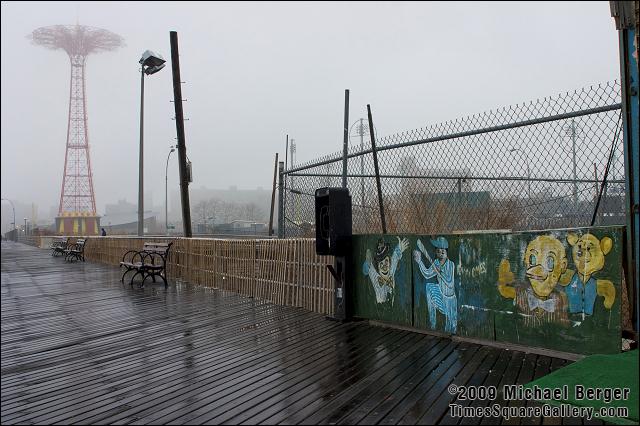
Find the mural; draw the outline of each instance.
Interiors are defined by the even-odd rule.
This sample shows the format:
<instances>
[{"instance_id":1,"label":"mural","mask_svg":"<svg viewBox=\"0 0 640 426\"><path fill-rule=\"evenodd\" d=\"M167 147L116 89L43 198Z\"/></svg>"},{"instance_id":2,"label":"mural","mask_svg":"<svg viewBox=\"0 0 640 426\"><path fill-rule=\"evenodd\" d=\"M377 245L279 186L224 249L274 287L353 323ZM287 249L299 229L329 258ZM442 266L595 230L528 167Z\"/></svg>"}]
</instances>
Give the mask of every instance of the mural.
<instances>
[{"instance_id":1,"label":"mural","mask_svg":"<svg viewBox=\"0 0 640 426\"><path fill-rule=\"evenodd\" d=\"M363 274L368 276L375 292L377 303L383 303L389 300L393 303L395 283L395 274L402 255L409 245L409 241L405 238L401 240L398 236L398 243L394 249L391 256L389 246L382 238L378 239L375 256L375 263L373 262L371 250L366 249L366 259L363 265Z\"/></svg>"},{"instance_id":2,"label":"mural","mask_svg":"<svg viewBox=\"0 0 640 426\"><path fill-rule=\"evenodd\" d=\"M391 322L406 325L412 325L412 286L410 256L404 255L410 245L409 238L398 236L354 236L353 241L356 251L352 260L353 269L352 288L353 293L352 298L354 315L371 319Z\"/></svg>"},{"instance_id":3,"label":"mural","mask_svg":"<svg viewBox=\"0 0 640 426\"><path fill-rule=\"evenodd\" d=\"M616 303L616 289L620 289L622 273L621 246L622 227L575 230L513 234L504 244L511 247L506 248L498 265L497 289L502 299L511 303L498 303L493 307L496 327L496 340L551 348L564 351L586 353L605 353L618 352L620 345L620 304Z\"/></svg>"},{"instance_id":4,"label":"mural","mask_svg":"<svg viewBox=\"0 0 640 426\"><path fill-rule=\"evenodd\" d=\"M592 275L602 270L605 264L605 256L612 250L613 242L611 238L605 237L600 240L592 234L588 233L580 237L573 233L568 233L567 240L572 247L572 256L578 272L574 274L569 283L565 284L564 290L568 300L570 314L581 314L583 320L586 315L592 315L596 299L596 294L604 298L603 302L605 309L611 309L615 299L615 288L611 280L596 279Z\"/></svg>"},{"instance_id":5,"label":"mural","mask_svg":"<svg viewBox=\"0 0 640 426\"><path fill-rule=\"evenodd\" d=\"M623 227L599 227L580 229L513 233L501 232L430 236L357 235L353 237L352 269L352 296L354 316L475 338L514 343L577 353L619 353L621 336L620 293L622 278L622 249ZM405 253L410 246L412 256Z\"/></svg>"},{"instance_id":6,"label":"mural","mask_svg":"<svg viewBox=\"0 0 640 426\"><path fill-rule=\"evenodd\" d=\"M518 311L525 319L525 324L531 326L539 326L547 322L552 322L567 325L566 297L557 286L561 279L568 283L566 275L568 263L564 246L554 235L539 235L529 242L523 256L523 260L526 273L527 283L518 283L514 285L515 279L508 259L504 259L500 262L498 278L498 290L503 297L513 299Z\"/></svg>"},{"instance_id":7,"label":"mural","mask_svg":"<svg viewBox=\"0 0 640 426\"><path fill-rule=\"evenodd\" d=\"M437 329L436 324L436 313L439 312L444 315L446 321L444 331L455 335L457 326L457 300L455 290L455 265L448 257L448 250L449 246L448 241L441 236L429 241L435 249L435 262L431 257L419 238L417 241L417 250L414 250L414 258L420 273L426 281L425 288L427 306L429 317L429 322L431 329ZM422 260L423 255L430 266L426 267ZM432 278L436 278L435 282L431 280Z\"/></svg>"},{"instance_id":8,"label":"mural","mask_svg":"<svg viewBox=\"0 0 640 426\"><path fill-rule=\"evenodd\" d=\"M486 282L491 282L491 276L496 274L495 269L491 266L499 256L494 247L495 237L487 235L481 237L472 234L467 236L449 237L450 245L450 251L452 258L458 252L456 267L456 290L458 302L458 323L456 331L457 335L491 340L495 339L495 330L494 317L491 307L496 306L495 301L502 299L492 286L487 286Z\"/></svg>"}]
</instances>

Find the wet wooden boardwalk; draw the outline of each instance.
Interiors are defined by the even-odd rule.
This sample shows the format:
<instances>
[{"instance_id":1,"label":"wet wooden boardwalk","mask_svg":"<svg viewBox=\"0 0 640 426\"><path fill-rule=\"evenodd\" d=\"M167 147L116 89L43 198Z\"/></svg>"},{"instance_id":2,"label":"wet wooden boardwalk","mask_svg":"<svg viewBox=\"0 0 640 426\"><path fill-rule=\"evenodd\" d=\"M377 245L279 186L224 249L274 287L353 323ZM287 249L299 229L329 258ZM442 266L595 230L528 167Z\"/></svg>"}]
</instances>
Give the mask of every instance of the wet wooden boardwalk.
<instances>
[{"instance_id":1,"label":"wet wooden boardwalk","mask_svg":"<svg viewBox=\"0 0 640 426\"><path fill-rule=\"evenodd\" d=\"M358 424L497 424L502 419L482 418L452 418L448 405L456 399L446 391L451 383L473 385L497 385L528 382L566 364L564 360L452 341L448 339L368 325L364 322L340 324L299 309L279 306L229 293L172 283L166 291L162 284L139 289L121 285L119 268L91 263L67 263L61 258L52 258L47 251L2 241L1 423L5 424ZM547 424L549 419L521 419L525 424ZM564 419L564 423L581 424L581 419ZM471 401L473 405L488 405L488 401Z\"/></svg>"}]
</instances>

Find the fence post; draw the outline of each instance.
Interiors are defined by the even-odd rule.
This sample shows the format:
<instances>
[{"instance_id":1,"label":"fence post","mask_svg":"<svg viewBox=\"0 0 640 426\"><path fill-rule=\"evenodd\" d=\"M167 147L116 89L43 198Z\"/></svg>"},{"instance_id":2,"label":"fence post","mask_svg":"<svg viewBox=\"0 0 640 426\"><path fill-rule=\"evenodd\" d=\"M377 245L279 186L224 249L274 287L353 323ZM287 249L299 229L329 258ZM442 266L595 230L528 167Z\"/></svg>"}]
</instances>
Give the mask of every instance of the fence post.
<instances>
[{"instance_id":1,"label":"fence post","mask_svg":"<svg viewBox=\"0 0 640 426\"><path fill-rule=\"evenodd\" d=\"M342 172L342 188L347 188L347 167L348 159L347 161L348 153L348 137L349 115L349 91L347 88L345 91L344 124L344 128L343 130L344 134L343 147Z\"/></svg>"},{"instance_id":2,"label":"fence post","mask_svg":"<svg viewBox=\"0 0 640 426\"><path fill-rule=\"evenodd\" d=\"M640 272L640 184L638 173L640 162L640 122L639 115L640 106L638 86L639 73L638 60L638 44L640 40L638 21L638 2L611 1L611 14L614 19L618 31L622 97L622 126L625 178L626 205L627 261L627 283L630 297L636 296L633 302L632 317L636 333L640 327L640 316L638 312L640 305L640 288L637 284ZM606 176L602 185L606 185Z\"/></svg>"},{"instance_id":3,"label":"fence post","mask_svg":"<svg viewBox=\"0 0 640 426\"><path fill-rule=\"evenodd\" d=\"M285 220L284 216L285 212L284 189L284 162L279 162L278 165L279 182L278 183L279 192L278 199L278 238L285 238Z\"/></svg>"},{"instance_id":4,"label":"fence post","mask_svg":"<svg viewBox=\"0 0 640 426\"><path fill-rule=\"evenodd\" d=\"M273 182L271 202L269 223L268 236L273 235L273 225L274 205L275 199L276 183L276 179L278 167L278 153L276 153L275 160L274 169Z\"/></svg>"},{"instance_id":5,"label":"fence post","mask_svg":"<svg viewBox=\"0 0 640 426\"><path fill-rule=\"evenodd\" d=\"M377 152L375 142L374 126L372 120L372 116L370 106L368 103L367 107L370 133L370 137L372 145L372 152L374 161L374 165L377 188L381 221L383 234L387 234L385 215L382 196L380 176L378 163Z\"/></svg>"}]
</instances>

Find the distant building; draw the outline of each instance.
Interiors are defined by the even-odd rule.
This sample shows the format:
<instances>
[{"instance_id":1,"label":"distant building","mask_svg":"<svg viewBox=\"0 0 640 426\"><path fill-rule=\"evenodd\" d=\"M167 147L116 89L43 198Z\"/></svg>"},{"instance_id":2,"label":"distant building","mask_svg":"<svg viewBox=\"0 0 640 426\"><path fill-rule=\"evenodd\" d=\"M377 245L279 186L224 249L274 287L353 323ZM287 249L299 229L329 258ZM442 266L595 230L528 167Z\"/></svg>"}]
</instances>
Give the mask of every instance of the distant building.
<instances>
[{"instance_id":1,"label":"distant building","mask_svg":"<svg viewBox=\"0 0 640 426\"><path fill-rule=\"evenodd\" d=\"M105 213L101 219L101 226L107 231L108 235L129 234L137 234L137 225L138 221L137 204L130 203L125 200L118 200L117 204L107 204L105 207ZM164 224L160 225L157 220L159 213L151 210L145 210L144 215L144 232L150 234L165 234Z\"/></svg>"},{"instance_id":2,"label":"distant building","mask_svg":"<svg viewBox=\"0 0 640 426\"><path fill-rule=\"evenodd\" d=\"M120 214L128 214L137 212L137 205L130 203L123 199L124 200L118 200L117 204L105 204L105 215L114 216Z\"/></svg>"},{"instance_id":3,"label":"distant building","mask_svg":"<svg viewBox=\"0 0 640 426\"><path fill-rule=\"evenodd\" d=\"M102 223L102 228L106 229L107 235L136 235L138 230L137 216L134 221L125 223L111 224ZM144 217L144 233L152 235L164 235L165 231L164 224L160 225L157 221L155 216Z\"/></svg>"},{"instance_id":4,"label":"distant building","mask_svg":"<svg viewBox=\"0 0 640 426\"><path fill-rule=\"evenodd\" d=\"M423 168L419 167L414 157L404 157L401 162L398 168L399 173L404 176L421 176L416 178L405 178L399 179L402 194L446 193L453 192L472 192L472 181L465 178L473 176L468 169L448 168L442 169L430 167L431 168Z\"/></svg>"},{"instance_id":5,"label":"distant building","mask_svg":"<svg viewBox=\"0 0 640 426\"><path fill-rule=\"evenodd\" d=\"M216 225L213 229L213 234L234 235L268 235L268 226L266 223L251 221L239 220L235 220L230 223Z\"/></svg>"}]
</instances>

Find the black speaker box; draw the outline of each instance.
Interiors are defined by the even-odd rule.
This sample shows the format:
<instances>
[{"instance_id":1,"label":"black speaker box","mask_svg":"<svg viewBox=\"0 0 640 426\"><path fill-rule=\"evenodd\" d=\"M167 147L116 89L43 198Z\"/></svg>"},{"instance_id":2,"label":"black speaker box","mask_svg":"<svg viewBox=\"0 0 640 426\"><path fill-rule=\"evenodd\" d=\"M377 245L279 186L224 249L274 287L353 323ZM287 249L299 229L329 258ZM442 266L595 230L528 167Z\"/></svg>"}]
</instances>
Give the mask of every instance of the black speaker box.
<instances>
[{"instance_id":1,"label":"black speaker box","mask_svg":"<svg viewBox=\"0 0 640 426\"><path fill-rule=\"evenodd\" d=\"M315 193L316 249L316 254L322 255L345 256L347 253L352 233L352 211L351 198L348 189L339 187L326 187L324 188L318 188Z\"/></svg>"}]
</instances>

